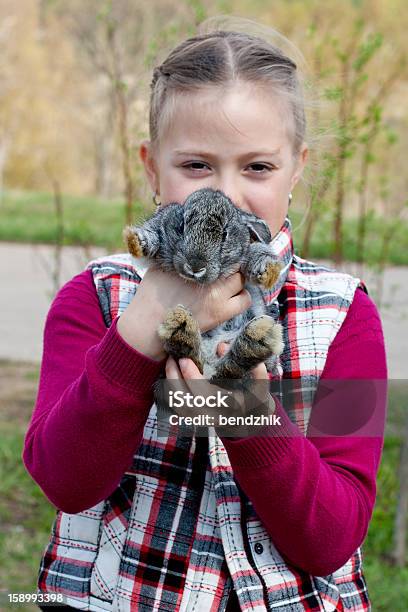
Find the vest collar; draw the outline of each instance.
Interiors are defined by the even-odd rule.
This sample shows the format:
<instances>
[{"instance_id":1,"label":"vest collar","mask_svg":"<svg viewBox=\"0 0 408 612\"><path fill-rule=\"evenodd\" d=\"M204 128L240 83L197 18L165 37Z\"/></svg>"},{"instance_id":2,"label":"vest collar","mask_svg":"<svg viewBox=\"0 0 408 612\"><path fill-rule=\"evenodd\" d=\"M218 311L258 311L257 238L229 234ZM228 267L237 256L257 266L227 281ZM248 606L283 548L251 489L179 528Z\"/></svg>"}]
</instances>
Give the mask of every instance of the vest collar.
<instances>
[{"instance_id":1,"label":"vest collar","mask_svg":"<svg viewBox=\"0 0 408 612\"><path fill-rule=\"evenodd\" d=\"M272 288L267 290L262 289L262 293L265 304L268 305L275 302L287 278L292 261L294 252L291 221L287 215L280 229L270 242L269 245L273 254L277 257L282 266L280 274L276 282Z\"/></svg>"}]
</instances>

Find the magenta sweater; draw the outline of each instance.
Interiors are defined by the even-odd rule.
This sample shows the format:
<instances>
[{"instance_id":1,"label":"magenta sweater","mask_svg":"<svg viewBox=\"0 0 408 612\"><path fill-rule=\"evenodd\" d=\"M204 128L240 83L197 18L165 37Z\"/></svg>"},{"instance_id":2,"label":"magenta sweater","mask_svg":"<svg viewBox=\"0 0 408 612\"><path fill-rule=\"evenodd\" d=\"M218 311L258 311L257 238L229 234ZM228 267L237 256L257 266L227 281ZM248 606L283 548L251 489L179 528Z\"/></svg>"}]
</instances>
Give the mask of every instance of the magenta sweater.
<instances>
[{"instance_id":1,"label":"magenta sweater","mask_svg":"<svg viewBox=\"0 0 408 612\"><path fill-rule=\"evenodd\" d=\"M157 362L133 349L119 335L115 320L108 330L105 326L90 271L85 271L72 279L59 291L50 308L44 330L44 349L37 400L25 439L22 457L27 470L53 504L66 513L77 513L107 498L115 489L126 471L141 440L144 425L153 401L152 384L164 367L165 360ZM383 437L308 437L288 435L299 431L277 401L276 413L281 416L282 427L276 427L274 437L223 438L237 481L251 501L279 551L292 564L314 575L325 576L342 566L364 540L376 499L376 479L383 443ZM330 348L321 378L359 378L386 379L387 373L382 326L375 303L358 288L345 320Z\"/></svg>"}]
</instances>

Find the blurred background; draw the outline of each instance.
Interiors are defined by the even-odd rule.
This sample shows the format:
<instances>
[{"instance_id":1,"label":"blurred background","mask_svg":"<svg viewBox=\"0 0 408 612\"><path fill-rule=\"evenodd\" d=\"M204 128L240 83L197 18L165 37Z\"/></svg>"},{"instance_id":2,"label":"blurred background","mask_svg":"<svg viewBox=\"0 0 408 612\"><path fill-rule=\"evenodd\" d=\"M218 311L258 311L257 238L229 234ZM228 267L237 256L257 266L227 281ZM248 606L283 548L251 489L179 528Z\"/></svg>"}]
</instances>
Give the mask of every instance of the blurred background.
<instances>
[{"instance_id":1,"label":"blurred background","mask_svg":"<svg viewBox=\"0 0 408 612\"><path fill-rule=\"evenodd\" d=\"M195 35L197 26L210 16L227 15L248 19L285 35L296 47L282 47L303 70L309 129L310 161L302 183L296 187L291 212L296 253L305 258L330 264L362 278L379 309L383 323L391 383L389 417L382 464L379 472L377 504L364 547L366 577L374 611L408 610L407 520L408 510L408 430L406 381L408 342L408 175L405 169L408 149L408 13L405 0L343 0L337 3L320 0L152 0L146 3L139 0L0 0L0 284L2 292L0 330L0 610L7 609L6 592L35 592L39 561L56 511L25 471L21 461L22 443L35 401L45 317L55 292L96 256L124 250L121 235L124 224L151 214L154 207L138 153L140 141L148 137L149 86L153 70L182 39ZM279 46L279 36L270 31L270 42Z\"/></svg>"}]
</instances>

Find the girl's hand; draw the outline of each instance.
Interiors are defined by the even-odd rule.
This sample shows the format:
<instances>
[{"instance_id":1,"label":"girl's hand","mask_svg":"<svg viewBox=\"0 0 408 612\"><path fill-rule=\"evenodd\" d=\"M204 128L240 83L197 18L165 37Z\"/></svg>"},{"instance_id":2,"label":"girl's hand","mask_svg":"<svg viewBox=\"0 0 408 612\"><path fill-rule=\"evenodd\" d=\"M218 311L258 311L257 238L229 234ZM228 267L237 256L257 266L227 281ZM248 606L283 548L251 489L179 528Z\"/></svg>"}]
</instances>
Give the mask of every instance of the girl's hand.
<instances>
[{"instance_id":1,"label":"girl's hand","mask_svg":"<svg viewBox=\"0 0 408 612\"><path fill-rule=\"evenodd\" d=\"M220 279L209 285L202 286L185 280L175 273L164 272L153 264L146 272L134 298L119 319L117 327L118 331L125 341L139 351L155 359L162 359L166 357L161 341L157 333L158 326L162 323L169 309L173 308L178 304L182 304L191 311L193 317L198 323L201 333L214 328L221 323L243 312L251 306L251 297L249 293L244 287L244 279L241 273L237 272L226 278Z\"/></svg>"},{"instance_id":2,"label":"girl's hand","mask_svg":"<svg viewBox=\"0 0 408 612\"><path fill-rule=\"evenodd\" d=\"M184 393L190 393L193 395L214 395L214 385L209 385L207 390L205 383L188 382L191 381L204 381L206 380L192 360L187 358L180 359L178 365L173 357L169 356L166 363L166 379L177 382L174 388L178 390L183 389ZM175 410L179 416L196 416L202 414L208 415L214 419L213 421L219 435L239 437L239 436L258 433L257 428L248 429L234 426L220 427L218 424L218 417L221 412L220 408L212 408L207 406L200 408L183 406L180 410ZM258 401L251 403L256 409L260 409L263 414L267 413L272 414L275 409L275 404L273 399L269 392L269 384L255 390L261 392L262 397L254 396L252 397ZM264 362L252 369L252 379L259 380L270 380ZM242 416L246 414L246 403L243 394L241 398L235 390L234 395L235 402L239 396L239 412ZM229 349L229 343L220 342L217 348L217 354L220 356L224 355ZM230 408L225 412L224 410L224 416L233 416ZM222 393L225 393L225 389L221 389Z\"/></svg>"}]
</instances>

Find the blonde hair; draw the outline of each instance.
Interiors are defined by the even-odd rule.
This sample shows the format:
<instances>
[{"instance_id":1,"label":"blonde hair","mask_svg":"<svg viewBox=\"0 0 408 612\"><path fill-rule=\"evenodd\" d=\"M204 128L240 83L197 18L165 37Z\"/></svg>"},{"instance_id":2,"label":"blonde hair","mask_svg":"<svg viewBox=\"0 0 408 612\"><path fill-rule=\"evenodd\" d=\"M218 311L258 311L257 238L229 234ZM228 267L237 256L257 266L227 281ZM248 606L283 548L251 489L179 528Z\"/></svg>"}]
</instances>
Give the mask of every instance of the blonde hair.
<instances>
[{"instance_id":1,"label":"blonde hair","mask_svg":"<svg viewBox=\"0 0 408 612\"><path fill-rule=\"evenodd\" d=\"M212 87L227 88L239 82L253 83L266 89L287 103L285 107L293 118L292 141L292 154L296 158L306 137L306 122L304 96L302 81L298 73L297 64L278 47L258 35L247 33L248 27L279 37L284 44L291 47L303 59L294 46L282 35L271 29L246 19L227 16L218 16L206 20L201 24L197 35L182 42L172 50L162 63L154 68L150 89L149 130L153 150L158 151L161 139L170 125L178 96ZM235 29L225 29L225 23ZM247 31L238 31L242 28Z\"/></svg>"}]
</instances>

